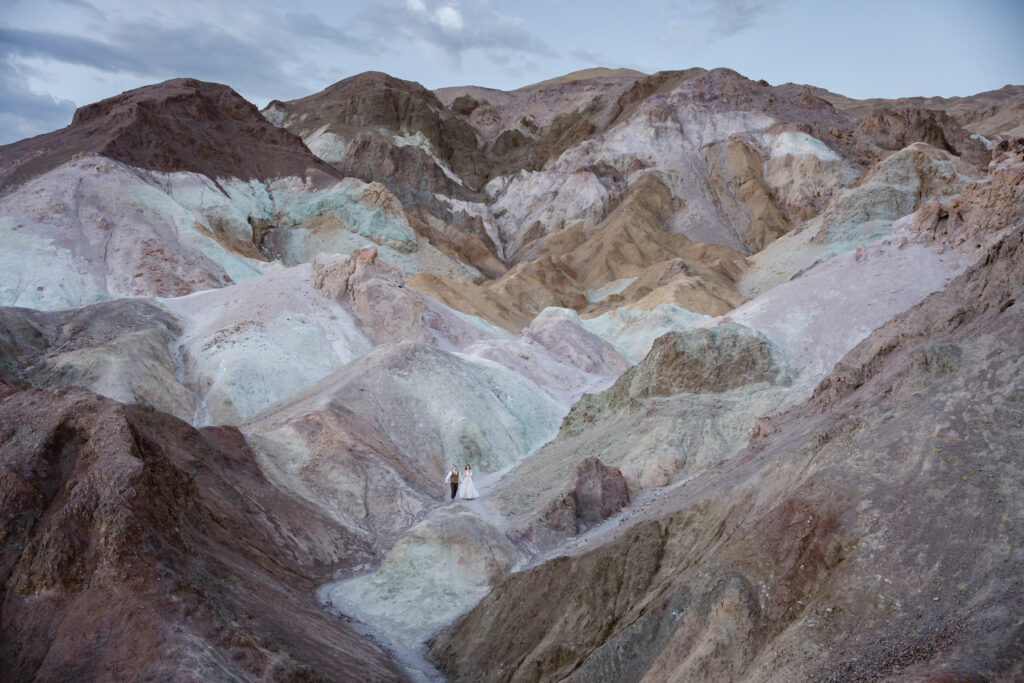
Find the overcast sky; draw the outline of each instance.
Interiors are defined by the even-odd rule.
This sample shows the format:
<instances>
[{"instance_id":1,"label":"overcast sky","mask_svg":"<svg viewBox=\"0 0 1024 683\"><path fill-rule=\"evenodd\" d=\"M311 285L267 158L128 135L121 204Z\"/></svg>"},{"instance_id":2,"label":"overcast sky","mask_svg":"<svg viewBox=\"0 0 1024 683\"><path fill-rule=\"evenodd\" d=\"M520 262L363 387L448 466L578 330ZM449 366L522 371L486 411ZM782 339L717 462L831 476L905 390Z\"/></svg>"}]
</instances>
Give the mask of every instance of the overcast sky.
<instances>
[{"instance_id":1,"label":"overcast sky","mask_svg":"<svg viewBox=\"0 0 1024 683\"><path fill-rule=\"evenodd\" d=\"M753 79L814 84L855 98L924 95L966 95L1024 82L1024 0L863 0L849 3L818 0L524 0L513 2L494 0L273 0L0 0L0 144L68 125L74 108L141 85L176 77L192 77L226 83L262 108L270 99L291 99L315 92L340 79L369 69L382 71L435 88L465 83L510 89L591 66L629 67L649 72L665 69L730 67Z\"/></svg>"}]
</instances>

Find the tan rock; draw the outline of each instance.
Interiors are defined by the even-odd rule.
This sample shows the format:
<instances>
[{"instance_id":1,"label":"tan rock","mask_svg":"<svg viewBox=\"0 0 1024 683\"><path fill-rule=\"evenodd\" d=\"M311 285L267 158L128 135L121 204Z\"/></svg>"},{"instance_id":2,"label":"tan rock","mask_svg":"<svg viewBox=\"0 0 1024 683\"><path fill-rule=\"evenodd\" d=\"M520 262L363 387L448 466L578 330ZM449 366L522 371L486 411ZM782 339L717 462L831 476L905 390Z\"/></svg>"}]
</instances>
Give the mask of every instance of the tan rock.
<instances>
[{"instance_id":1,"label":"tan rock","mask_svg":"<svg viewBox=\"0 0 1024 683\"><path fill-rule=\"evenodd\" d=\"M476 285L467 281L420 274L409 279L411 285L455 309L482 317L506 329L518 331L543 309L551 306L572 308L587 315L597 315L614 307L633 306L646 309L668 301L699 313L723 314L745 300L735 292L734 283L744 265L743 255L729 247L694 242L664 229L664 221L678 205L664 184L652 175L646 175L633 185L619 206L593 228L578 226L561 231L543 243L538 259L517 264L499 279ZM637 280L619 294L593 305L585 295L614 281L632 278Z\"/></svg>"},{"instance_id":2,"label":"tan rock","mask_svg":"<svg viewBox=\"0 0 1024 683\"><path fill-rule=\"evenodd\" d=\"M362 198L369 206L381 209L386 213L396 216L400 216L404 213L402 205L398 198L390 192L384 184L375 181L367 184L363 191Z\"/></svg>"},{"instance_id":3,"label":"tan rock","mask_svg":"<svg viewBox=\"0 0 1024 683\"><path fill-rule=\"evenodd\" d=\"M727 141L710 146L703 153L709 164L710 173L708 181L718 196L720 203L725 204L733 195L747 215L748 228L743 236L746 246L753 252L759 251L776 238L789 231L790 225L774 203L771 191L764 178L765 162L758 153L737 136L731 136Z\"/></svg>"},{"instance_id":4,"label":"tan rock","mask_svg":"<svg viewBox=\"0 0 1024 683\"><path fill-rule=\"evenodd\" d=\"M853 182L857 174L852 165L818 140L798 130L787 129L772 134L771 150L764 168L764 176L780 209L793 225L818 215L835 193Z\"/></svg>"},{"instance_id":5,"label":"tan rock","mask_svg":"<svg viewBox=\"0 0 1024 683\"><path fill-rule=\"evenodd\" d=\"M976 254L989 247L993 240L998 239L1003 230L1021 221L1024 216L1024 138L1000 142L994 149L988 177L982 182L972 183L957 197L943 201L933 199L925 204L915 215L908 228L918 239L952 246L965 253Z\"/></svg>"},{"instance_id":6,"label":"tan rock","mask_svg":"<svg viewBox=\"0 0 1024 683\"><path fill-rule=\"evenodd\" d=\"M318 256L313 262L314 287L330 298L348 303L376 343L400 340L425 340L428 333L423 320L425 305L422 298L415 293L403 288L404 274L399 268L378 260L376 247L369 246L354 251L347 257Z\"/></svg>"}]
</instances>

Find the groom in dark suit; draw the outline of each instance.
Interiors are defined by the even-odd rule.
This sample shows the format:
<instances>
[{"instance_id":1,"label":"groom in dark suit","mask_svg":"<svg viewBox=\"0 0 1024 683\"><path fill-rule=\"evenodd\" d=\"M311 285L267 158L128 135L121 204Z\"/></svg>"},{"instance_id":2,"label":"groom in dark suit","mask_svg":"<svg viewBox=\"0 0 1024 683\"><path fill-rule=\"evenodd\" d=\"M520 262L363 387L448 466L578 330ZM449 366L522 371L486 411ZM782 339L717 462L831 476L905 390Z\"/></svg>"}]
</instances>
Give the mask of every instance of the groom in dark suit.
<instances>
[{"instance_id":1,"label":"groom in dark suit","mask_svg":"<svg viewBox=\"0 0 1024 683\"><path fill-rule=\"evenodd\" d=\"M459 472L457 466L453 465L448 473L446 477L445 482L450 484L451 492L451 499L454 500L456 496L459 485Z\"/></svg>"}]
</instances>

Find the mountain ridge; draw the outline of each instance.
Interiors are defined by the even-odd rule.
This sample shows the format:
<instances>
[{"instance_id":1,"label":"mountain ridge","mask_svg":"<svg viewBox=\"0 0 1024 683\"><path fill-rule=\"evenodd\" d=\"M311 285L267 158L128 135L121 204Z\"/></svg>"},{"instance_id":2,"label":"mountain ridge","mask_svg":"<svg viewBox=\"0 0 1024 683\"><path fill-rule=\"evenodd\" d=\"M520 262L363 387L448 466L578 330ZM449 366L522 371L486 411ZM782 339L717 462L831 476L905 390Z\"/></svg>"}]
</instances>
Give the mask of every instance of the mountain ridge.
<instances>
[{"instance_id":1,"label":"mountain ridge","mask_svg":"<svg viewBox=\"0 0 1024 683\"><path fill-rule=\"evenodd\" d=\"M1024 141L973 133L968 120L1019 124L1012 88L994 112L987 95L948 114L915 101L852 105L812 86L758 83L726 68L650 74L572 75L509 92L473 87L433 90L377 72L355 75L307 97L258 110L226 86L179 78L83 107L70 128L0 148L0 507L9 518L0 542L0 668L20 679L72 677L330 680L623 680L932 677L1015 678L1024 659L1016 616L1024 556L1013 540L1024 484L1018 443L1024 370L1019 358ZM444 472L471 463L481 498L450 503Z\"/></svg>"}]
</instances>

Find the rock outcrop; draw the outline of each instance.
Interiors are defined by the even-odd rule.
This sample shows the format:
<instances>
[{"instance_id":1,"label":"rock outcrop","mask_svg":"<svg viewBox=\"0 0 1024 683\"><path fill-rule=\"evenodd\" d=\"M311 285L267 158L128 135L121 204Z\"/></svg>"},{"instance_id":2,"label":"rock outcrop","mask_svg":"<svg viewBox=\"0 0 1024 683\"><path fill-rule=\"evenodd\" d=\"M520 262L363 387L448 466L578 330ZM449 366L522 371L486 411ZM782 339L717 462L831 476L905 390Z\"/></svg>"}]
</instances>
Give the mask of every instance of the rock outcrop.
<instances>
[{"instance_id":1,"label":"rock outcrop","mask_svg":"<svg viewBox=\"0 0 1024 683\"><path fill-rule=\"evenodd\" d=\"M949 198L960 193L969 182L977 178L977 173L958 157L924 143L917 142L895 152L873 166L862 175L854 187L837 194L822 214L820 228L812 240L819 243L842 241L855 241L887 232L894 221L915 211L924 203L935 198Z\"/></svg>"},{"instance_id":2,"label":"rock outcrop","mask_svg":"<svg viewBox=\"0 0 1024 683\"><path fill-rule=\"evenodd\" d=\"M910 108L945 112L966 130L986 136L1013 138L1024 135L1024 125L1021 121L1020 113L1021 105L1024 100L1024 85L1007 85L1002 88L965 97L911 97L888 100L876 98L861 100L855 100L844 96L818 89L819 96L831 102L838 108L860 118L867 116L880 109L891 110Z\"/></svg>"},{"instance_id":3,"label":"rock outcrop","mask_svg":"<svg viewBox=\"0 0 1024 683\"><path fill-rule=\"evenodd\" d=\"M521 520L521 527L530 526L545 506L562 495L562 488L584 457L597 457L606 465L620 469L632 492L639 493L661 487L728 457L741 448L757 416L770 413L790 393L791 372L773 344L757 332L735 324L663 335L641 362L621 375L611 387L600 393L583 395L564 418L558 436L508 474L489 496L507 515Z\"/></svg>"},{"instance_id":4,"label":"rock outcrop","mask_svg":"<svg viewBox=\"0 0 1024 683\"><path fill-rule=\"evenodd\" d=\"M313 262L313 286L328 298L346 302L376 343L401 340L420 341L425 340L426 325L424 321L424 314L427 307L423 297L404 289L404 276L398 268L378 261L376 249L371 246L354 251L346 257L337 258L333 264L319 258Z\"/></svg>"},{"instance_id":5,"label":"rock outcrop","mask_svg":"<svg viewBox=\"0 0 1024 683\"><path fill-rule=\"evenodd\" d=\"M379 72L366 72L337 82L319 93L290 102L272 101L264 111L267 118L301 136L317 155L349 175L396 185L416 185L432 178L438 183L423 187L432 191L451 190L452 184L478 188L486 179L487 172L474 129L459 117L452 115L434 94L417 83L401 80ZM442 168L450 169L457 178L451 181L435 168L430 156L437 159ZM383 130L403 138L404 144L383 137L377 130ZM421 154L410 151L405 157L400 150L415 147Z\"/></svg>"},{"instance_id":6,"label":"rock outcrop","mask_svg":"<svg viewBox=\"0 0 1024 683\"><path fill-rule=\"evenodd\" d=\"M907 229L920 240L942 244L973 255L989 247L992 240L997 238L1001 231L1024 220L1024 137L1000 142L994 149L986 181L970 184L958 196L944 199L936 198L929 201L914 215Z\"/></svg>"},{"instance_id":7,"label":"rock outcrop","mask_svg":"<svg viewBox=\"0 0 1024 683\"><path fill-rule=\"evenodd\" d=\"M663 303L672 303L700 313L723 314L744 301L733 289L734 281L742 268L743 255L729 247L694 242L683 236L666 232L663 226L676 205L666 185L651 174L638 179L619 204L608 216L594 226L567 228L535 247L537 258L520 263L499 278L478 284L423 273L410 278L410 285L459 310L478 315L506 329L517 331L547 307L573 308L588 316L601 313L615 307L634 305L647 309ZM594 297L595 293L617 281L628 281L615 295Z\"/></svg>"},{"instance_id":8,"label":"rock outcrop","mask_svg":"<svg viewBox=\"0 0 1024 683\"><path fill-rule=\"evenodd\" d=\"M855 134L860 144L874 144L882 149L899 150L915 142L922 142L960 157L966 162L981 167L986 166L990 158L989 152L981 141L971 137L970 133L962 128L946 112L928 109L902 108L898 109L875 109L864 115L858 122Z\"/></svg>"},{"instance_id":9,"label":"rock outcrop","mask_svg":"<svg viewBox=\"0 0 1024 683\"><path fill-rule=\"evenodd\" d=\"M568 490L545 504L534 513L529 525L510 531L510 537L520 546L534 553L558 544L569 537L577 535L613 516L630 503L628 485L618 468L605 466L596 456L580 460L571 477Z\"/></svg>"},{"instance_id":10,"label":"rock outcrop","mask_svg":"<svg viewBox=\"0 0 1024 683\"><path fill-rule=\"evenodd\" d=\"M658 339L644 360L622 375L607 393L607 405L612 408L627 407L631 401L660 396L669 396L684 392L693 393L721 393L751 383L780 381L785 375L785 370L770 342L762 336L731 323L708 329L700 329L685 333L670 333Z\"/></svg>"}]
</instances>

